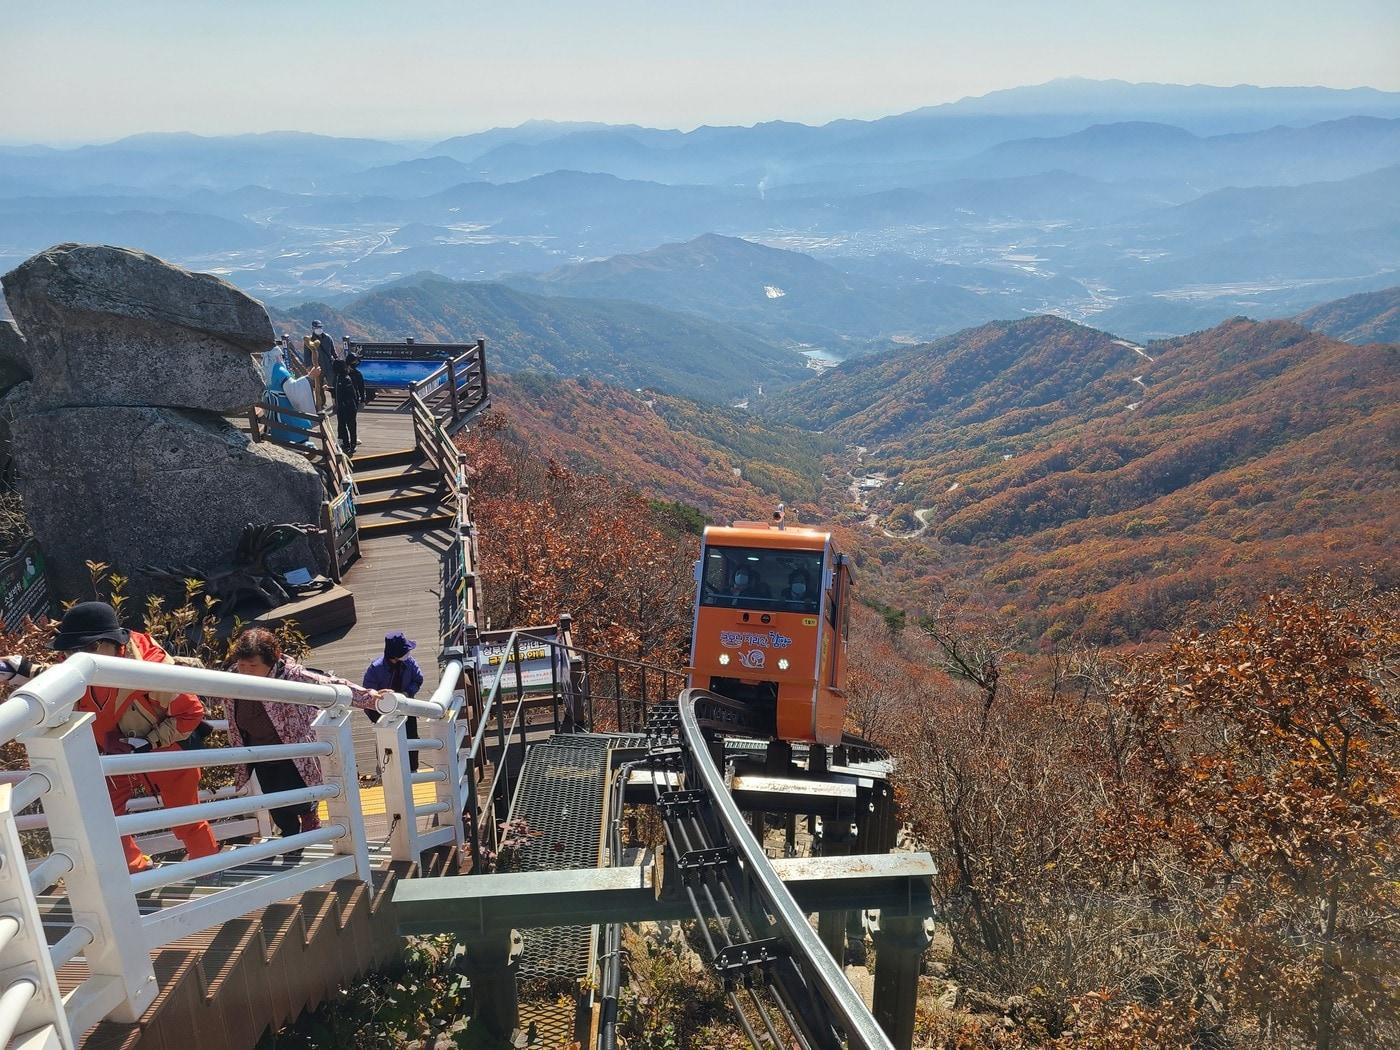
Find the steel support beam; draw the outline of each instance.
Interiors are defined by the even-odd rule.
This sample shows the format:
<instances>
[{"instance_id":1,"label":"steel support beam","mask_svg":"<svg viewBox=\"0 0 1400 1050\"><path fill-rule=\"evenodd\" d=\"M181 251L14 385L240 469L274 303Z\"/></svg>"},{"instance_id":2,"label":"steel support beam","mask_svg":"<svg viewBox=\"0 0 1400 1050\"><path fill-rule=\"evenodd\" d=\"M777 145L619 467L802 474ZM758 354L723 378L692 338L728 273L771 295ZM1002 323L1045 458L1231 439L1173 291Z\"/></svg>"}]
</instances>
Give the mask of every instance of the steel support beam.
<instances>
[{"instance_id":1,"label":"steel support beam","mask_svg":"<svg viewBox=\"0 0 1400 1050\"><path fill-rule=\"evenodd\" d=\"M401 935L452 933L469 938L489 931L589 924L631 923L691 917L691 911L683 899L658 898L655 872L650 866L442 877L399 881L394 890L394 904ZM932 913L931 884L936 869L929 853L882 854L773 860L771 865L804 912L878 910L885 916L912 916L919 920Z\"/></svg>"},{"instance_id":2,"label":"steel support beam","mask_svg":"<svg viewBox=\"0 0 1400 1050\"><path fill-rule=\"evenodd\" d=\"M875 944L875 964L873 1014L895 1047L912 1046L921 959L931 940L932 920L915 917L882 914L872 931Z\"/></svg>"},{"instance_id":3,"label":"steel support beam","mask_svg":"<svg viewBox=\"0 0 1400 1050\"><path fill-rule=\"evenodd\" d=\"M868 809L873 791L881 781L869 777L826 775L827 779L773 776L758 772L736 772L731 781L731 793L741 811L822 816L826 818L843 818L854 821L864 809ZM653 801L653 773L643 769L631 771L627 784L625 800L630 803L649 803ZM664 786L681 787L680 778L675 773L657 773Z\"/></svg>"},{"instance_id":4,"label":"steel support beam","mask_svg":"<svg viewBox=\"0 0 1400 1050\"><path fill-rule=\"evenodd\" d=\"M820 910L818 918L818 935L838 965L844 967L846 963L846 938L849 915L848 909L827 908ZM823 858L832 859L851 854L856 845L858 831L845 819L823 820L820 847Z\"/></svg>"}]
</instances>

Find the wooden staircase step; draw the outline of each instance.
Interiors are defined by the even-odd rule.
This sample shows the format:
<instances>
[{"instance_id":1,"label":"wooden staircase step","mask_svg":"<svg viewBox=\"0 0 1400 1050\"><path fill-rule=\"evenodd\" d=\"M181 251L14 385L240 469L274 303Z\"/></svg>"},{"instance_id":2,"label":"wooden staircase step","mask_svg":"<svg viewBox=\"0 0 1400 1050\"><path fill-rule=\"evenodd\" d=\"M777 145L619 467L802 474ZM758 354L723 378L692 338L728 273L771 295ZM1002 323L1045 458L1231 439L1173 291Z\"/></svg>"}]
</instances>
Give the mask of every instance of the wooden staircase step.
<instances>
[{"instance_id":1,"label":"wooden staircase step","mask_svg":"<svg viewBox=\"0 0 1400 1050\"><path fill-rule=\"evenodd\" d=\"M361 453L352 457L352 465L356 471L372 471L394 466L400 466L415 463L421 456L416 448L403 449L377 453Z\"/></svg>"},{"instance_id":2,"label":"wooden staircase step","mask_svg":"<svg viewBox=\"0 0 1400 1050\"><path fill-rule=\"evenodd\" d=\"M359 518L358 529L361 539L413 532L418 532L450 527L454 524L456 516L452 511L431 511L420 515L398 518L375 515L367 518Z\"/></svg>"},{"instance_id":3,"label":"wooden staircase step","mask_svg":"<svg viewBox=\"0 0 1400 1050\"><path fill-rule=\"evenodd\" d=\"M436 484L439 480L438 472L430 469L418 468L410 469L392 468L386 470L354 475L357 490L362 493L404 487L417 484Z\"/></svg>"},{"instance_id":4,"label":"wooden staircase step","mask_svg":"<svg viewBox=\"0 0 1400 1050\"><path fill-rule=\"evenodd\" d=\"M357 517L394 509L409 507L421 507L428 508L436 506L440 501L443 491L441 487L415 486L402 490L357 500L355 506Z\"/></svg>"}]
</instances>

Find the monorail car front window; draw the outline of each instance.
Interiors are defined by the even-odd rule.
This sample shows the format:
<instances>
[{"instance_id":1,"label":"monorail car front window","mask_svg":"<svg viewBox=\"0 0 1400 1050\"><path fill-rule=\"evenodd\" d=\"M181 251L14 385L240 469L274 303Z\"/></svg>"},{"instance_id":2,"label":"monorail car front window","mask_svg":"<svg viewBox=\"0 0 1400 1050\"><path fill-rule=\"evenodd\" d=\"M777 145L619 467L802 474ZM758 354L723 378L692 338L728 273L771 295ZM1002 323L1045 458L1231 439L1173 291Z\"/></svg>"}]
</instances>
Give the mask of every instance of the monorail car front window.
<instances>
[{"instance_id":1,"label":"monorail car front window","mask_svg":"<svg viewBox=\"0 0 1400 1050\"><path fill-rule=\"evenodd\" d=\"M758 549L713 546L706 548L700 601L702 605L816 614L820 607L823 556L821 551Z\"/></svg>"}]
</instances>

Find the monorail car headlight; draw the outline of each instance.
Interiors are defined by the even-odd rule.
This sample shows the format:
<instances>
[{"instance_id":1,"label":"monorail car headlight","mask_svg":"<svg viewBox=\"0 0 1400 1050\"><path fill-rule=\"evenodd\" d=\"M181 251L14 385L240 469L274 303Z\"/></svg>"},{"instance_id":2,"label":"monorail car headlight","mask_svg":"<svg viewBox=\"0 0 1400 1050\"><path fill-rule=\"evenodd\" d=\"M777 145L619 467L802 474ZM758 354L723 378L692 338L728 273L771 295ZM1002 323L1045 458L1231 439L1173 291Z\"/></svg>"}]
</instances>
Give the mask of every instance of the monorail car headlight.
<instances>
[{"instance_id":1,"label":"monorail car headlight","mask_svg":"<svg viewBox=\"0 0 1400 1050\"><path fill-rule=\"evenodd\" d=\"M789 668L789 661L785 658L780 658L777 662L778 669L784 671Z\"/></svg>"},{"instance_id":2,"label":"monorail car headlight","mask_svg":"<svg viewBox=\"0 0 1400 1050\"><path fill-rule=\"evenodd\" d=\"M730 657L728 653L720 653L718 659L719 663L722 665L728 665L730 662Z\"/></svg>"}]
</instances>

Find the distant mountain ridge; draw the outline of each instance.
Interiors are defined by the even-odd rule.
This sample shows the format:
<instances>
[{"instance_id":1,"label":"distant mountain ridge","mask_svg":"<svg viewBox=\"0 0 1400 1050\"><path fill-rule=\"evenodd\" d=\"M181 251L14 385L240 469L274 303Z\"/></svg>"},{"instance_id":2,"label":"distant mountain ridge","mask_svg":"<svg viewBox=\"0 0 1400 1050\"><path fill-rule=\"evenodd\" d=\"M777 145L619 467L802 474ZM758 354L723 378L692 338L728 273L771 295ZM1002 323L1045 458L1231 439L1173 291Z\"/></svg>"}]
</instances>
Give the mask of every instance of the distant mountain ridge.
<instances>
[{"instance_id":1,"label":"distant mountain ridge","mask_svg":"<svg viewBox=\"0 0 1400 1050\"><path fill-rule=\"evenodd\" d=\"M1137 180L1156 182L1184 179L1203 189L1225 186L1283 185L1344 179L1400 162L1400 120L1353 115L1304 127L1279 126L1257 131L1202 137L1172 125L1139 121L1098 124L1065 136L1005 141L954 167L961 174L1004 177L1061 170L1108 181Z\"/></svg>"},{"instance_id":2,"label":"distant mountain ridge","mask_svg":"<svg viewBox=\"0 0 1400 1050\"><path fill-rule=\"evenodd\" d=\"M1310 329L1350 343L1383 343L1400 344L1400 286L1372 292L1362 293L1319 305L1299 315L1296 322Z\"/></svg>"},{"instance_id":3,"label":"distant mountain ridge","mask_svg":"<svg viewBox=\"0 0 1400 1050\"><path fill-rule=\"evenodd\" d=\"M450 281L429 274L377 289L334 309L321 302L271 310L276 325L307 332L312 319L321 319L335 336L395 340L411 336L421 341L465 341L488 335L493 366L508 371L527 370L566 376L588 374L626 388L650 387L711 401L748 396L760 385L773 390L800 380L806 372L801 357L756 337L699 317L672 313L638 303L542 297L494 283Z\"/></svg>"},{"instance_id":4,"label":"distant mountain ridge","mask_svg":"<svg viewBox=\"0 0 1400 1050\"><path fill-rule=\"evenodd\" d=\"M990 324L910 350L851 361L772 400L773 417L824 431L825 436L869 447L862 468L886 472L890 481L873 494L873 510L901 530L924 528L932 543L1053 639L1073 630L1098 640L1124 640L1189 619L1193 605L1223 594L1252 594L1311 570L1393 561L1393 537L1400 533L1400 484L1389 465L1400 430L1400 347L1349 345L1286 322L1231 321L1201 333L1142 346L1054 317Z\"/></svg>"},{"instance_id":5,"label":"distant mountain ridge","mask_svg":"<svg viewBox=\"0 0 1400 1050\"><path fill-rule=\"evenodd\" d=\"M508 278L511 285L544 294L635 300L674 310L690 311L780 338L783 332L796 339L863 340L913 333L926 336L967 326L1015 309L997 294L979 295L954 286L929 285L900 289L846 274L810 256L733 237L707 234L686 242L666 244L646 252L568 266L542 274Z\"/></svg>"},{"instance_id":6,"label":"distant mountain ridge","mask_svg":"<svg viewBox=\"0 0 1400 1050\"><path fill-rule=\"evenodd\" d=\"M822 171L869 171L881 165L952 163L1012 139L1063 135L1128 119L1175 125L1197 135L1257 132L1280 125L1312 124L1349 116L1400 119L1400 93L1360 89L1223 87L1067 79L1005 90L872 120L841 119L817 126L777 120L745 127L700 127L688 132L639 126L538 121L445 139L419 152L395 143L287 132L232 136L151 133L71 150L0 146L0 186L12 179L33 191L70 191L102 185L143 189L224 188L255 182L277 189L306 190L347 174L418 158L447 157L466 165L478 179L515 180L566 168L609 172L626 177L678 182L755 183L766 174L774 182L810 181Z\"/></svg>"}]
</instances>

